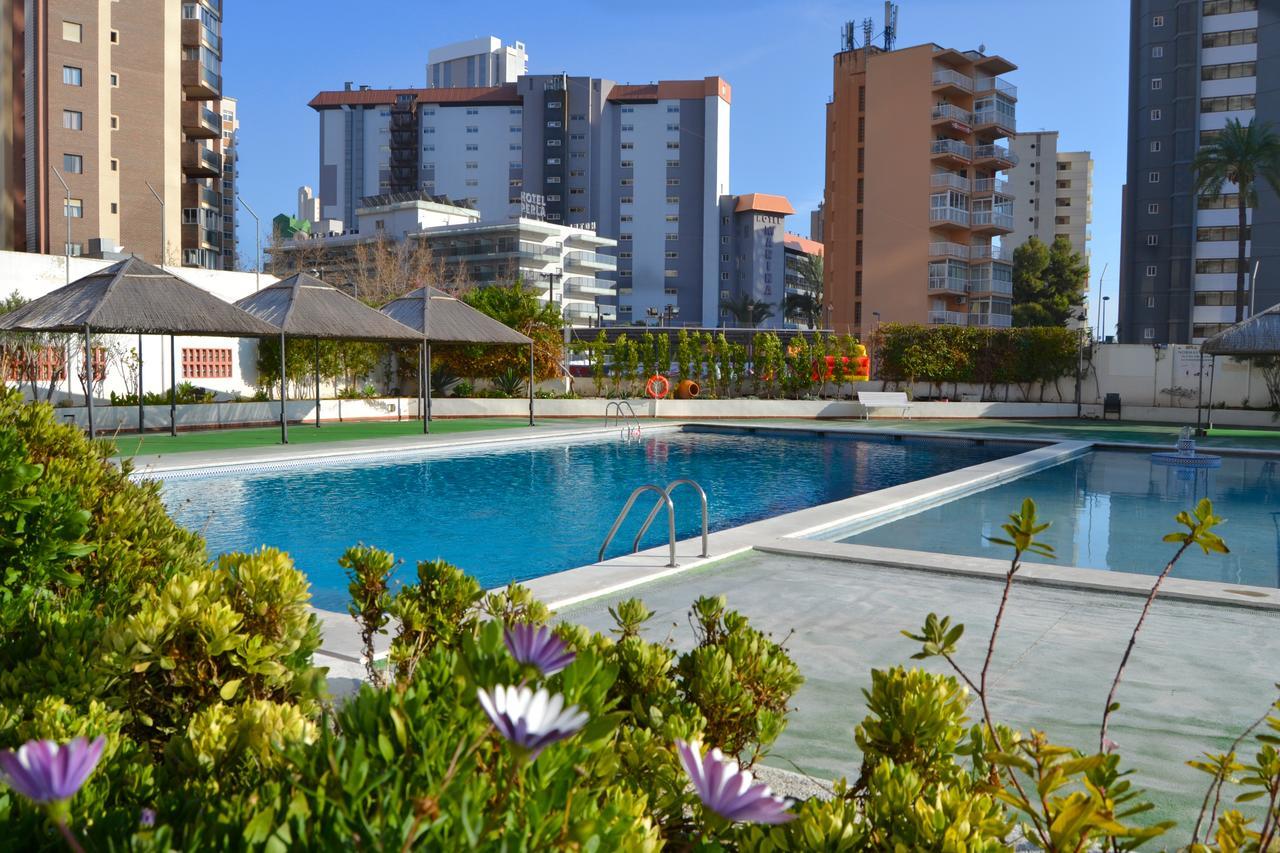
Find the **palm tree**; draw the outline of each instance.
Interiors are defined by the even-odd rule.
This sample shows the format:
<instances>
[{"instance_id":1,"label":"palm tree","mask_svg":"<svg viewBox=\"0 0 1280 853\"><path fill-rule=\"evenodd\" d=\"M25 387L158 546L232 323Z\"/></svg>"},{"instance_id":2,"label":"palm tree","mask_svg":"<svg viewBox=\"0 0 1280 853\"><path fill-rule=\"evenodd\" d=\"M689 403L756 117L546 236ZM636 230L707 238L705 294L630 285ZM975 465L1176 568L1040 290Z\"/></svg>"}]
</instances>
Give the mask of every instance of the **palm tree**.
<instances>
[{"instance_id":1,"label":"palm tree","mask_svg":"<svg viewBox=\"0 0 1280 853\"><path fill-rule=\"evenodd\" d=\"M1264 180L1280 195L1280 137L1271 128L1270 123L1253 120L1246 126L1237 119L1230 119L1223 130L1209 143L1200 148L1193 162L1197 194L1212 199L1219 197L1226 182L1237 186L1238 232L1238 261L1236 273L1236 323L1244 320L1247 223L1247 208L1257 206L1257 184L1260 179Z\"/></svg>"},{"instance_id":2,"label":"palm tree","mask_svg":"<svg viewBox=\"0 0 1280 853\"><path fill-rule=\"evenodd\" d=\"M784 299L784 313L787 319L805 323L812 329L819 325L822 320L823 294L823 259L821 255L807 254L799 258L798 271L807 290L788 294Z\"/></svg>"},{"instance_id":3,"label":"palm tree","mask_svg":"<svg viewBox=\"0 0 1280 853\"><path fill-rule=\"evenodd\" d=\"M757 300L747 294L743 294L738 297L724 300L722 305L734 318L738 322L754 328L766 320L774 316L774 310L770 303Z\"/></svg>"}]
</instances>

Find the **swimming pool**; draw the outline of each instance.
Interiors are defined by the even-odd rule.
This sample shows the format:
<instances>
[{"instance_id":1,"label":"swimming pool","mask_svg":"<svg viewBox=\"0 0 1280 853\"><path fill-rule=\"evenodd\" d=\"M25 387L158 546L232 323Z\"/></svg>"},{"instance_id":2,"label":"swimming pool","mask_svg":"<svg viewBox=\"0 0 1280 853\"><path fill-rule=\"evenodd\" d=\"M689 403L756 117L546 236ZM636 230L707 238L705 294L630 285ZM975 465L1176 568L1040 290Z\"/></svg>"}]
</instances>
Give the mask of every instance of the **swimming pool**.
<instances>
[{"instance_id":1,"label":"swimming pool","mask_svg":"<svg viewBox=\"0 0 1280 853\"><path fill-rule=\"evenodd\" d=\"M287 550L310 579L316 607L342 611L347 605L346 579L335 561L346 548L360 541L391 551L406 562L397 571L398 580L412 579L417 561L439 557L458 564L488 588L592 563L611 523L634 487L688 476L698 481L708 493L711 529L719 530L1012 455L1024 448L1011 444L862 436L770 435L684 428L653 431L638 442L623 442L617 435L405 456L379 460L327 461L257 473L229 472L167 478L162 495L177 521L206 535L211 554L270 545ZM677 495L677 531L681 538L695 536L700 527L696 498L690 490ZM651 503L642 500L614 541L608 556L624 554ZM642 547L661 544L665 535L655 522Z\"/></svg>"},{"instance_id":2,"label":"swimming pool","mask_svg":"<svg viewBox=\"0 0 1280 853\"><path fill-rule=\"evenodd\" d=\"M859 531L836 531L820 536L841 542L1007 560L1010 548L990 544L985 537L1001 534L999 526L1026 496L1035 499L1041 519L1053 522L1044 538L1057 549L1056 564L1156 575L1176 548L1160 541L1162 536L1179 528L1172 519L1178 511L1191 508L1204 496L1213 500L1216 514L1227 520L1218 530L1232 551L1229 555L1206 555L1193 547L1181 559L1173 576L1188 579L1270 587L1280 586L1280 460L1225 456L1219 469L1189 470L1158 464L1141 452L1094 451L1055 466L911 515Z\"/></svg>"}]
</instances>

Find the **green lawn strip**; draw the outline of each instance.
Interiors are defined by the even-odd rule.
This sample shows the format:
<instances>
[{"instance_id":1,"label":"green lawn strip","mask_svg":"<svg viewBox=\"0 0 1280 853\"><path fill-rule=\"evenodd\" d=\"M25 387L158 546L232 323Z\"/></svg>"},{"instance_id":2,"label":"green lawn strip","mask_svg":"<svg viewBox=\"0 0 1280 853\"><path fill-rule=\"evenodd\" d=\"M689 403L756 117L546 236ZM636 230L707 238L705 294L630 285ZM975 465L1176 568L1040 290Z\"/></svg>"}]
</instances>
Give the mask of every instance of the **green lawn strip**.
<instances>
[{"instance_id":1,"label":"green lawn strip","mask_svg":"<svg viewBox=\"0 0 1280 853\"><path fill-rule=\"evenodd\" d=\"M270 446L280 444L280 429L274 427L203 430L179 433L176 437L161 433L149 433L142 436L122 435L115 439L119 454L123 457ZM387 438L422 434L421 421L406 420L397 422L361 422L326 424L318 429L312 424L290 424L289 439L291 445ZM431 434L452 434L527 426L527 420L516 418L469 418L432 420Z\"/></svg>"}]
</instances>

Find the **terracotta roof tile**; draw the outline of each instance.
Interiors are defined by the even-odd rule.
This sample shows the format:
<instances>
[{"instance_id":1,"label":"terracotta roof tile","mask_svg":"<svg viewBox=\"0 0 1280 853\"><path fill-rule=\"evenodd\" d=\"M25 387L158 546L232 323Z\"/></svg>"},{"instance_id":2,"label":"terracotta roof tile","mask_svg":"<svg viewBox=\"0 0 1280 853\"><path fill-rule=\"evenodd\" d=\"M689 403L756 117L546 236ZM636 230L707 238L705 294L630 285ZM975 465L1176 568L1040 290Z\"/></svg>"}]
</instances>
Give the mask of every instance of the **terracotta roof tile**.
<instances>
[{"instance_id":1,"label":"terracotta roof tile","mask_svg":"<svg viewBox=\"0 0 1280 853\"><path fill-rule=\"evenodd\" d=\"M795 210L784 196L759 193L751 193L739 196L735 209L735 213L753 211L783 215L795 215Z\"/></svg>"}]
</instances>

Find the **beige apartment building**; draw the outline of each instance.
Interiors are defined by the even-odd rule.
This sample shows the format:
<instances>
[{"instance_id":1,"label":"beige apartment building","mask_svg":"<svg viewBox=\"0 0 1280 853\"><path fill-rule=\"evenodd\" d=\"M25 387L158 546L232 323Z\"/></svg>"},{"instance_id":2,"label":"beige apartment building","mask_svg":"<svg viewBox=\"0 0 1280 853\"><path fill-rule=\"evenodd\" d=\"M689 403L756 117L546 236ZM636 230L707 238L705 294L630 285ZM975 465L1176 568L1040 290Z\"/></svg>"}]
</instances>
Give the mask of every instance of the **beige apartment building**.
<instances>
[{"instance_id":1,"label":"beige apartment building","mask_svg":"<svg viewBox=\"0 0 1280 853\"><path fill-rule=\"evenodd\" d=\"M218 269L223 265L222 118L217 109L221 98L221 0L0 0L0 105L0 156L0 248L53 254L122 251L155 261Z\"/></svg>"},{"instance_id":2,"label":"beige apartment building","mask_svg":"<svg viewBox=\"0 0 1280 853\"><path fill-rule=\"evenodd\" d=\"M225 97L215 106L222 119L222 135L216 148L222 159L222 173L218 190L222 198L221 233L221 270L239 270L239 259L237 237L237 211L238 161L237 140L239 128L237 99Z\"/></svg>"},{"instance_id":3,"label":"beige apartment building","mask_svg":"<svg viewBox=\"0 0 1280 853\"><path fill-rule=\"evenodd\" d=\"M835 55L833 97L827 108L826 184L823 208L824 278L835 330L868 333L878 322L933 323L1003 327L1011 325L1012 254L1001 238L1014 230L1013 195L1004 176L1017 159L1002 141L1015 133L1017 89L1001 77L1017 67L1003 57L925 44L891 51L872 46L847 49Z\"/></svg>"},{"instance_id":4,"label":"beige apartment building","mask_svg":"<svg viewBox=\"0 0 1280 853\"><path fill-rule=\"evenodd\" d=\"M1064 152L1058 149L1059 131L1020 132L1010 145L1019 162L1009 173L1009 184L1014 197L1015 230L1002 241L1013 249L1034 235L1049 245L1059 235L1069 238L1073 249L1088 259L1091 235L1093 160L1089 151Z\"/></svg>"}]
</instances>

